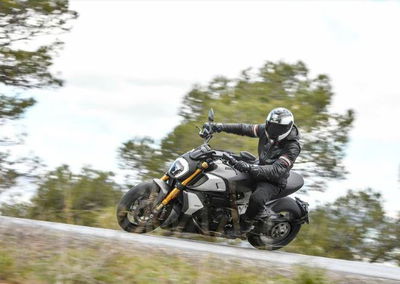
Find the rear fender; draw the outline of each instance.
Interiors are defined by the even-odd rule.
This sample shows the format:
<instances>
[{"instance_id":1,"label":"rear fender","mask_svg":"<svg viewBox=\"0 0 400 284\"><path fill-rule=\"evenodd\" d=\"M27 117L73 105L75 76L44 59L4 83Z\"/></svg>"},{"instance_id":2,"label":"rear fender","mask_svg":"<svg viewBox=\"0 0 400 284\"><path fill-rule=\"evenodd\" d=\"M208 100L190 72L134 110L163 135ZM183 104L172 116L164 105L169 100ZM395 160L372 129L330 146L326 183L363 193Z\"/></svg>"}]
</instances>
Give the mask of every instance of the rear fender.
<instances>
[{"instance_id":1,"label":"rear fender","mask_svg":"<svg viewBox=\"0 0 400 284\"><path fill-rule=\"evenodd\" d=\"M277 213L279 212L286 211L292 213L294 220L297 220L303 217L304 214L296 201L290 197L285 197L283 198L271 201L266 204L268 208Z\"/></svg>"},{"instance_id":2,"label":"rear fender","mask_svg":"<svg viewBox=\"0 0 400 284\"><path fill-rule=\"evenodd\" d=\"M309 213L308 209L309 205L308 203L301 200L300 198L296 197L295 196L295 200L299 207L302 213L302 217L296 221L301 224L305 223L309 224L309 217L308 213Z\"/></svg>"}]
</instances>

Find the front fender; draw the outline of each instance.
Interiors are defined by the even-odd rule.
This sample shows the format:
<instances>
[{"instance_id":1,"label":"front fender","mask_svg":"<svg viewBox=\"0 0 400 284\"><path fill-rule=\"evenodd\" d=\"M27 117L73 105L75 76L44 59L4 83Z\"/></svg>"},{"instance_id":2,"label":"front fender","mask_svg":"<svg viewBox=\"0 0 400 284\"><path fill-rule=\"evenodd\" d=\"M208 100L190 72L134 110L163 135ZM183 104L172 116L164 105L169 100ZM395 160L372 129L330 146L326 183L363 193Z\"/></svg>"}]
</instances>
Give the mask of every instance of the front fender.
<instances>
[{"instance_id":1,"label":"front fender","mask_svg":"<svg viewBox=\"0 0 400 284\"><path fill-rule=\"evenodd\" d=\"M161 228L165 229L174 224L178 219L181 213L181 205L175 202L168 216L162 223L160 226ZM171 187L162 180L160 179L153 179L153 183L160 189L155 204L160 204L161 202L167 195L171 190Z\"/></svg>"},{"instance_id":2,"label":"front fender","mask_svg":"<svg viewBox=\"0 0 400 284\"><path fill-rule=\"evenodd\" d=\"M162 180L160 179L155 179L157 178L153 179L153 183L159 188L159 192L157 198L155 202L155 204L159 204L166 196L171 189L171 187Z\"/></svg>"}]
</instances>

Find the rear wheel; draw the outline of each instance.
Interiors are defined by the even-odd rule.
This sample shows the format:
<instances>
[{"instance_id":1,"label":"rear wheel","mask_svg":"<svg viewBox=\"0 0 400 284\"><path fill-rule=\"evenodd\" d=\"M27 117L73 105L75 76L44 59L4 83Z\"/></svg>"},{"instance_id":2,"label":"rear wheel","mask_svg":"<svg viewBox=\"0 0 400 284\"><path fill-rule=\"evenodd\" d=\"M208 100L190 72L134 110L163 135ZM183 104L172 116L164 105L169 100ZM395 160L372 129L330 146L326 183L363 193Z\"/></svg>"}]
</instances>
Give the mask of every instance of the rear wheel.
<instances>
[{"instance_id":1,"label":"rear wheel","mask_svg":"<svg viewBox=\"0 0 400 284\"><path fill-rule=\"evenodd\" d=\"M122 229L128 232L145 233L154 230L157 226L155 220L158 219L152 216L153 200L154 195L157 194L157 190L156 185L152 182L145 182L139 184L127 192L121 199L118 205L116 214L118 223Z\"/></svg>"},{"instance_id":2,"label":"rear wheel","mask_svg":"<svg viewBox=\"0 0 400 284\"><path fill-rule=\"evenodd\" d=\"M282 220L282 221L271 222L271 224L265 225L258 225L264 229L257 228L253 231L249 233L248 238L249 243L257 249L274 250L280 249L290 243L296 236L301 228L301 224L298 224L292 221L294 217L292 213L288 211L283 211L278 214Z\"/></svg>"}]
</instances>

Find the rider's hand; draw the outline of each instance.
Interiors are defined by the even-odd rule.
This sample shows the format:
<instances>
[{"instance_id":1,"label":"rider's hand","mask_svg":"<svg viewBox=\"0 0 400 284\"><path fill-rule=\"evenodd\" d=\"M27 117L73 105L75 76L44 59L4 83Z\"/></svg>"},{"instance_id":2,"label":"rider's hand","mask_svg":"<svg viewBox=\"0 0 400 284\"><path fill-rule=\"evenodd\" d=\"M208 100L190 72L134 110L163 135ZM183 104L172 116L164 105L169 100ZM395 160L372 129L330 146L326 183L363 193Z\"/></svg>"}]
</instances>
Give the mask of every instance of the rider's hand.
<instances>
[{"instance_id":1,"label":"rider's hand","mask_svg":"<svg viewBox=\"0 0 400 284\"><path fill-rule=\"evenodd\" d=\"M203 125L203 129L207 129L210 133L221 132L222 130L222 123L218 123L208 122Z\"/></svg>"},{"instance_id":2,"label":"rider's hand","mask_svg":"<svg viewBox=\"0 0 400 284\"><path fill-rule=\"evenodd\" d=\"M247 163L243 161L238 161L233 167L239 171L242 172L246 173L250 172L251 167L250 164Z\"/></svg>"}]
</instances>

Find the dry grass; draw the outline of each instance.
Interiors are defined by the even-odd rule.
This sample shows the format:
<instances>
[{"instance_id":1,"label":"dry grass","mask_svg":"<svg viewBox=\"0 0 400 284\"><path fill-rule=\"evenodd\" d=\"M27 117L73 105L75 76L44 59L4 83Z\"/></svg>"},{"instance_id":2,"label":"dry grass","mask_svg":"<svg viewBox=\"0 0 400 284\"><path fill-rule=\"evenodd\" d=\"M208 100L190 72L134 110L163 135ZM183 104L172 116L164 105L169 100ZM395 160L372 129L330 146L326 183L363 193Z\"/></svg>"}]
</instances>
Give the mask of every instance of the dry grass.
<instances>
[{"instance_id":1,"label":"dry grass","mask_svg":"<svg viewBox=\"0 0 400 284\"><path fill-rule=\"evenodd\" d=\"M249 283L285 283L289 284L298 283L328 283L320 272L318 277L314 277L315 273L304 270L292 279L271 270L261 269L257 267L244 267L240 262L224 261L208 257L194 258L190 259L161 251L145 249L130 249L129 253L121 244L113 244L109 242L81 240L75 240L65 236L46 235L41 237L36 234L4 234L0 243L0 281L7 281L3 283L77 283L93 284L102 283L224 283L230 284ZM298 282L305 275L314 282Z\"/></svg>"},{"instance_id":2,"label":"dry grass","mask_svg":"<svg viewBox=\"0 0 400 284\"><path fill-rule=\"evenodd\" d=\"M244 283L291 284L361 283L385 283L377 281L357 282L345 277L335 278L323 271L305 267L292 268L288 267L272 267L265 263L259 264L249 261L241 261L217 258L199 254L190 256L173 250L165 250L153 247L102 239L95 239L70 233L60 233L45 231L39 228L28 227L0 226L0 284L23 283L35 284L50 283L82 284L101 283L190 283L201 284L205 283L240 284Z\"/></svg>"}]
</instances>

